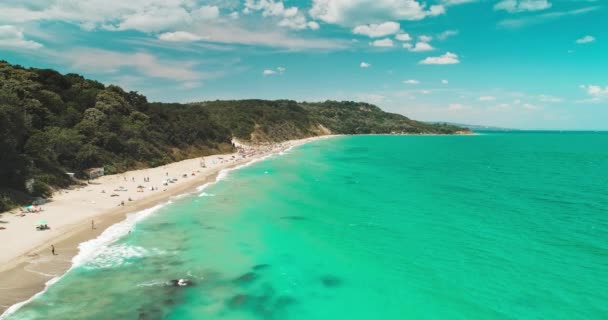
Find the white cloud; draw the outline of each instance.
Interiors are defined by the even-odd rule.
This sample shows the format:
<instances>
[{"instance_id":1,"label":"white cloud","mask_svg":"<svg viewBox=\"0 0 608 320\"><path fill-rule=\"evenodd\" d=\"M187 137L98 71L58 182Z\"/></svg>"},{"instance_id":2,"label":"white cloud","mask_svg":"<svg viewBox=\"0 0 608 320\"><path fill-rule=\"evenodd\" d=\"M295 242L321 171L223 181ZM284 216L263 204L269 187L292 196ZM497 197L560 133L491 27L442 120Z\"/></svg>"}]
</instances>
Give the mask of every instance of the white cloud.
<instances>
[{"instance_id":1,"label":"white cloud","mask_svg":"<svg viewBox=\"0 0 608 320\"><path fill-rule=\"evenodd\" d=\"M190 32L204 37L207 41L226 44L239 44L255 46L264 46L280 48L286 48L294 50L332 50L345 48L349 45L346 40L326 39L322 38L304 37L288 33L286 29L282 28L260 29L253 29L249 26L242 26L232 20L227 21L216 21L212 23L204 23L198 24L191 29Z\"/></svg>"},{"instance_id":2,"label":"white cloud","mask_svg":"<svg viewBox=\"0 0 608 320\"><path fill-rule=\"evenodd\" d=\"M480 0L442 0L442 3L446 6L458 5L462 4L471 3L479 1Z\"/></svg>"},{"instance_id":3,"label":"white cloud","mask_svg":"<svg viewBox=\"0 0 608 320\"><path fill-rule=\"evenodd\" d=\"M422 42L430 42L432 39L432 37L427 35L422 35L418 37L419 41Z\"/></svg>"},{"instance_id":4,"label":"white cloud","mask_svg":"<svg viewBox=\"0 0 608 320\"><path fill-rule=\"evenodd\" d=\"M199 21L214 19L220 15L218 6L198 5L192 0L131 0L127 1L121 0L89 0L85 1L69 0L49 0L47 1L39 1L3 2L0 6L0 21L11 21L21 23L31 21L47 21L56 20L78 25L87 30L99 28L110 30L127 30L131 29L146 32L159 32L186 25Z\"/></svg>"},{"instance_id":5,"label":"white cloud","mask_svg":"<svg viewBox=\"0 0 608 320\"><path fill-rule=\"evenodd\" d=\"M376 40L370 43L371 46L380 47L393 47L394 45L394 43L392 39L389 39L388 38L384 39Z\"/></svg>"},{"instance_id":6,"label":"white cloud","mask_svg":"<svg viewBox=\"0 0 608 320\"><path fill-rule=\"evenodd\" d=\"M440 40L445 40L450 37L453 36L460 34L458 30L447 30L437 35L437 38Z\"/></svg>"},{"instance_id":7,"label":"white cloud","mask_svg":"<svg viewBox=\"0 0 608 320\"><path fill-rule=\"evenodd\" d=\"M286 7L282 1L268 0L246 0L244 5L247 10L247 14L253 11L261 11L264 17L276 17L280 19L278 23L279 26L285 27L298 30L310 28L314 30L319 29L319 24L315 22L309 22L305 16L300 12L298 7Z\"/></svg>"},{"instance_id":8,"label":"white cloud","mask_svg":"<svg viewBox=\"0 0 608 320\"><path fill-rule=\"evenodd\" d=\"M608 97L608 86L603 87L599 85L580 85L579 87L584 90L585 90L588 95L598 98L601 98Z\"/></svg>"},{"instance_id":9,"label":"white cloud","mask_svg":"<svg viewBox=\"0 0 608 320\"><path fill-rule=\"evenodd\" d=\"M385 36L394 34L400 31L400 24L396 22L388 21L379 24L375 24L361 25L355 27L352 31L354 34L363 35L367 36L371 38L383 37Z\"/></svg>"},{"instance_id":10,"label":"white cloud","mask_svg":"<svg viewBox=\"0 0 608 320\"><path fill-rule=\"evenodd\" d=\"M395 39L399 41L410 41L412 39L410 35L407 33L398 33L400 34L396 34Z\"/></svg>"},{"instance_id":11,"label":"white cloud","mask_svg":"<svg viewBox=\"0 0 608 320\"><path fill-rule=\"evenodd\" d=\"M445 85L446 85L450 82L449 81L444 79L445 80L441 80L441 83Z\"/></svg>"},{"instance_id":12,"label":"white cloud","mask_svg":"<svg viewBox=\"0 0 608 320\"><path fill-rule=\"evenodd\" d=\"M407 48L408 50L412 52L423 52L435 50L436 49L426 42L418 42L413 46L411 46L411 43Z\"/></svg>"},{"instance_id":13,"label":"white cloud","mask_svg":"<svg viewBox=\"0 0 608 320\"><path fill-rule=\"evenodd\" d=\"M419 62L420 64L433 65L437 65L456 64L460 63L458 56L459 55L449 52L444 53L446 54L436 57L427 57L426 59L422 60Z\"/></svg>"},{"instance_id":14,"label":"white cloud","mask_svg":"<svg viewBox=\"0 0 608 320\"><path fill-rule=\"evenodd\" d=\"M576 40L576 43L579 44L584 44L594 42L596 40L593 36L587 35L581 38Z\"/></svg>"},{"instance_id":15,"label":"white cloud","mask_svg":"<svg viewBox=\"0 0 608 320\"><path fill-rule=\"evenodd\" d=\"M563 101L563 99L561 98L542 94L538 96L538 100L542 102L558 103Z\"/></svg>"},{"instance_id":16,"label":"white cloud","mask_svg":"<svg viewBox=\"0 0 608 320\"><path fill-rule=\"evenodd\" d=\"M477 100L482 101L493 101L497 99L493 96L482 96Z\"/></svg>"},{"instance_id":17,"label":"white cloud","mask_svg":"<svg viewBox=\"0 0 608 320\"><path fill-rule=\"evenodd\" d=\"M528 103L524 103L522 106L522 108L529 110L536 110L541 109L541 107L536 105L533 105Z\"/></svg>"},{"instance_id":18,"label":"white cloud","mask_svg":"<svg viewBox=\"0 0 608 320\"><path fill-rule=\"evenodd\" d=\"M469 106L458 103L453 103L448 105L448 110L453 111L458 111L470 109L472 108Z\"/></svg>"},{"instance_id":19,"label":"white cloud","mask_svg":"<svg viewBox=\"0 0 608 320\"><path fill-rule=\"evenodd\" d=\"M535 11L544 10L549 8L553 5L547 0L503 0L494 5L494 10L504 10L511 13L530 11Z\"/></svg>"},{"instance_id":20,"label":"white cloud","mask_svg":"<svg viewBox=\"0 0 608 320\"><path fill-rule=\"evenodd\" d=\"M24 23L34 21L58 21L79 26L87 30L100 29L114 31L131 29L147 33L159 34L180 31L188 32L207 41L226 44L237 44L274 47L298 50L326 50L341 49L349 46L342 40L317 37L306 37L291 33L283 28L272 28L271 24L259 22L252 26L251 19L235 19L234 10L242 5L236 1L206 0L85 0L0 0L0 21L9 24L12 20L16 23ZM303 12L282 6L284 10L269 10L270 13L282 12L282 16L267 16L278 24L291 28L319 29L319 23L307 20ZM260 9L260 15L263 16L264 11ZM208 5L201 5L202 1ZM254 12L248 9L243 11Z\"/></svg>"},{"instance_id":21,"label":"white cloud","mask_svg":"<svg viewBox=\"0 0 608 320\"><path fill-rule=\"evenodd\" d=\"M174 32L168 32L160 34L158 37L159 40L167 41L172 42L191 42L198 41L204 39L204 38L198 35L189 32L183 31L178 31Z\"/></svg>"},{"instance_id":22,"label":"white cloud","mask_svg":"<svg viewBox=\"0 0 608 320\"><path fill-rule=\"evenodd\" d=\"M99 49L83 48L76 48L76 49L54 53L55 58L63 60L70 63L72 68L83 72L104 73L116 73L124 69L133 69L138 73L150 77L186 82L198 80L213 77L213 75L192 70L198 62L190 61L183 61L163 59L162 60L151 54L146 52L126 53Z\"/></svg>"},{"instance_id":23,"label":"white cloud","mask_svg":"<svg viewBox=\"0 0 608 320\"><path fill-rule=\"evenodd\" d=\"M416 0L313 0L312 7L310 10L310 14L313 18L321 20L327 23L349 26L372 23L389 20L420 20L427 17L440 15L446 12L443 5L433 5L427 8L427 5Z\"/></svg>"},{"instance_id":24,"label":"white cloud","mask_svg":"<svg viewBox=\"0 0 608 320\"><path fill-rule=\"evenodd\" d=\"M285 73L286 69L287 68L282 67L278 67L277 66L276 71L272 69L265 69L262 74L265 76L274 75L278 74L281 75Z\"/></svg>"},{"instance_id":25,"label":"white cloud","mask_svg":"<svg viewBox=\"0 0 608 320\"><path fill-rule=\"evenodd\" d=\"M25 49L37 49L43 47L43 45L37 42L30 40L26 40L22 30L14 26L10 25L2 25L0 28L0 48Z\"/></svg>"},{"instance_id":26,"label":"white cloud","mask_svg":"<svg viewBox=\"0 0 608 320\"><path fill-rule=\"evenodd\" d=\"M401 46L403 46L403 48L408 49L408 50L413 48L413 45L410 43L405 43Z\"/></svg>"},{"instance_id":27,"label":"white cloud","mask_svg":"<svg viewBox=\"0 0 608 320\"><path fill-rule=\"evenodd\" d=\"M596 6L592 6L573 10L565 11L552 12L524 17L515 19L506 19L499 22L498 26L506 28L518 28L530 25L538 24L557 19L562 17L569 16L579 15L584 14L595 11L602 7Z\"/></svg>"},{"instance_id":28,"label":"white cloud","mask_svg":"<svg viewBox=\"0 0 608 320\"><path fill-rule=\"evenodd\" d=\"M308 28L310 28L312 30L318 30L320 27L319 23L318 23L315 21L311 21L307 23Z\"/></svg>"},{"instance_id":29,"label":"white cloud","mask_svg":"<svg viewBox=\"0 0 608 320\"><path fill-rule=\"evenodd\" d=\"M366 62L361 62L360 64L360 68L367 68L371 67L371 64Z\"/></svg>"},{"instance_id":30,"label":"white cloud","mask_svg":"<svg viewBox=\"0 0 608 320\"><path fill-rule=\"evenodd\" d=\"M410 79L411 80L406 80L402 82L405 84L419 84L420 82L418 80Z\"/></svg>"}]
</instances>

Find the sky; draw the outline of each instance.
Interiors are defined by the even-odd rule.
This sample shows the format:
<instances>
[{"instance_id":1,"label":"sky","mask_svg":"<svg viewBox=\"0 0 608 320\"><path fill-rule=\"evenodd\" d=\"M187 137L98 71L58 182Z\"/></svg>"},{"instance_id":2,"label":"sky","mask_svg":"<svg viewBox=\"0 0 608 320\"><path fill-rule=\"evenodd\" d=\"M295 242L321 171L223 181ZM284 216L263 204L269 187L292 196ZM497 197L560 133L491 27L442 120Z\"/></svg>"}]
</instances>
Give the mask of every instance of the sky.
<instances>
[{"instance_id":1,"label":"sky","mask_svg":"<svg viewBox=\"0 0 608 320\"><path fill-rule=\"evenodd\" d=\"M608 0L202 0L1 0L0 5L0 59L28 67L52 68L64 73L78 73L106 84L115 84L146 95L151 101L188 102L221 99L290 99L302 101L346 100L371 102L386 110L424 121L442 121L526 129L608 130Z\"/></svg>"}]
</instances>

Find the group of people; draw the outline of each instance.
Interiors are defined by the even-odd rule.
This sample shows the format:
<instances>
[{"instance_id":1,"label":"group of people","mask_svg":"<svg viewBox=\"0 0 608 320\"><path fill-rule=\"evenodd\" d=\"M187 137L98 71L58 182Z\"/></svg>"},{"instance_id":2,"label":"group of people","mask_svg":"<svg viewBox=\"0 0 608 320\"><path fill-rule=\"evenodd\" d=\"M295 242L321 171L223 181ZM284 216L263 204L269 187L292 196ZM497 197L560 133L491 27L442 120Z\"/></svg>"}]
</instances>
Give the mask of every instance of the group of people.
<instances>
[{"instance_id":1,"label":"group of people","mask_svg":"<svg viewBox=\"0 0 608 320\"><path fill-rule=\"evenodd\" d=\"M35 228L39 231L48 230L50 230L50 228L46 223L44 224L39 225Z\"/></svg>"},{"instance_id":2,"label":"group of people","mask_svg":"<svg viewBox=\"0 0 608 320\"><path fill-rule=\"evenodd\" d=\"M25 208L21 207L20 209L21 213L38 213L43 211L43 208L40 206L33 205L35 206L30 206Z\"/></svg>"}]
</instances>

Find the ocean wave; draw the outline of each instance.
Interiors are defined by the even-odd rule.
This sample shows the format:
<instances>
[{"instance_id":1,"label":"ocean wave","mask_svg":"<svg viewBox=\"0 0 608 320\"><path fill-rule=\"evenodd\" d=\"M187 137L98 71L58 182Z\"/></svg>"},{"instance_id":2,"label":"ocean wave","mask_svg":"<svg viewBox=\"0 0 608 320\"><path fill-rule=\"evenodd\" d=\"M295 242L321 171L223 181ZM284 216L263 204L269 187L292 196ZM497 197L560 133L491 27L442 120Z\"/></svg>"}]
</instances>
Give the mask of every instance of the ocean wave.
<instances>
[{"instance_id":1,"label":"ocean wave","mask_svg":"<svg viewBox=\"0 0 608 320\"><path fill-rule=\"evenodd\" d=\"M125 244L118 245L108 246L104 248L94 257L82 265L83 268L91 270L98 269L103 269L116 267L124 265L129 265L133 263L135 259L139 259L147 256L164 254L161 250L154 249L150 250L144 248L140 246L133 246Z\"/></svg>"},{"instance_id":2,"label":"ocean wave","mask_svg":"<svg viewBox=\"0 0 608 320\"><path fill-rule=\"evenodd\" d=\"M79 244L79 253L72 258L72 266L64 273L60 276L51 279L45 283L45 288L28 299L22 302L17 303L11 306L0 316L0 320L6 319L9 316L17 311L23 306L27 304L46 292L53 284L57 282L70 271L74 268L81 266L87 267L85 264L90 261L89 267L110 267L124 263L127 259L140 257L146 254L145 249L141 252L142 247L134 247L128 248L116 246L112 249L106 249L111 245L131 231L135 225L148 217L163 207L173 202L170 200L166 202L144 210L128 214L125 220L109 227L97 238ZM220 170L215 181L211 183L206 183L196 188L199 192L216 183L227 178L230 172L240 169L265 160L277 155L283 155L294 147L293 146L281 152L274 153L255 159L241 165L226 169ZM184 196L192 193L187 192L180 196ZM104 254L107 259L103 260Z\"/></svg>"},{"instance_id":3,"label":"ocean wave","mask_svg":"<svg viewBox=\"0 0 608 320\"><path fill-rule=\"evenodd\" d=\"M125 220L111 226L104 231L101 235L96 238L79 244L79 253L72 258L72 266L64 273L60 276L51 279L45 283L45 288L25 301L17 303L11 306L0 316L0 320L5 319L9 316L17 311L23 306L27 304L46 292L53 284L57 282L69 272L73 269L84 264L88 261L96 258L99 253L104 252L103 249L115 242L122 237L130 232L137 223L148 217L166 205L173 202L169 201L141 211L128 214Z\"/></svg>"},{"instance_id":4,"label":"ocean wave","mask_svg":"<svg viewBox=\"0 0 608 320\"><path fill-rule=\"evenodd\" d=\"M125 220L109 227L97 238L84 242L79 245L79 252L72 260L73 268L83 264L87 261L96 257L103 249L129 233L137 223L145 219L166 205L173 202L169 201L138 212L128 214Z\"/></svg>"}]
</instances>

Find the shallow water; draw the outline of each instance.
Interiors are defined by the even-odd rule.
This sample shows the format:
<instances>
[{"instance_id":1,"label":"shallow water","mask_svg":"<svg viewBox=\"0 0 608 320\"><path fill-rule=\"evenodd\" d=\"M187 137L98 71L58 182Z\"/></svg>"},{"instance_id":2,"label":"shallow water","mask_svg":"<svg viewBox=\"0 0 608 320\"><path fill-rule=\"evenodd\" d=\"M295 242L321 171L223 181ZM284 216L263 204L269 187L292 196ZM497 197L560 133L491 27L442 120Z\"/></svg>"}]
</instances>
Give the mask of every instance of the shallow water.
<instances>
[{"instance_id":1,"label":"shallow water","mask_svg":"<svg viewBox=\"0 0 608 320\"><path fill-rule=\"evenodd\" d=\"M608 308L608 133L494 133L475 136L371 136L343 137L315 142L233 172L220 182L159 208L118 241L94 249L95 254L72 270L48 290L8 318L13 319L607 319ZM168 280L186 278L195 281L193 286L174 287L167 284Z\"/></svg>"}]
</instances>

